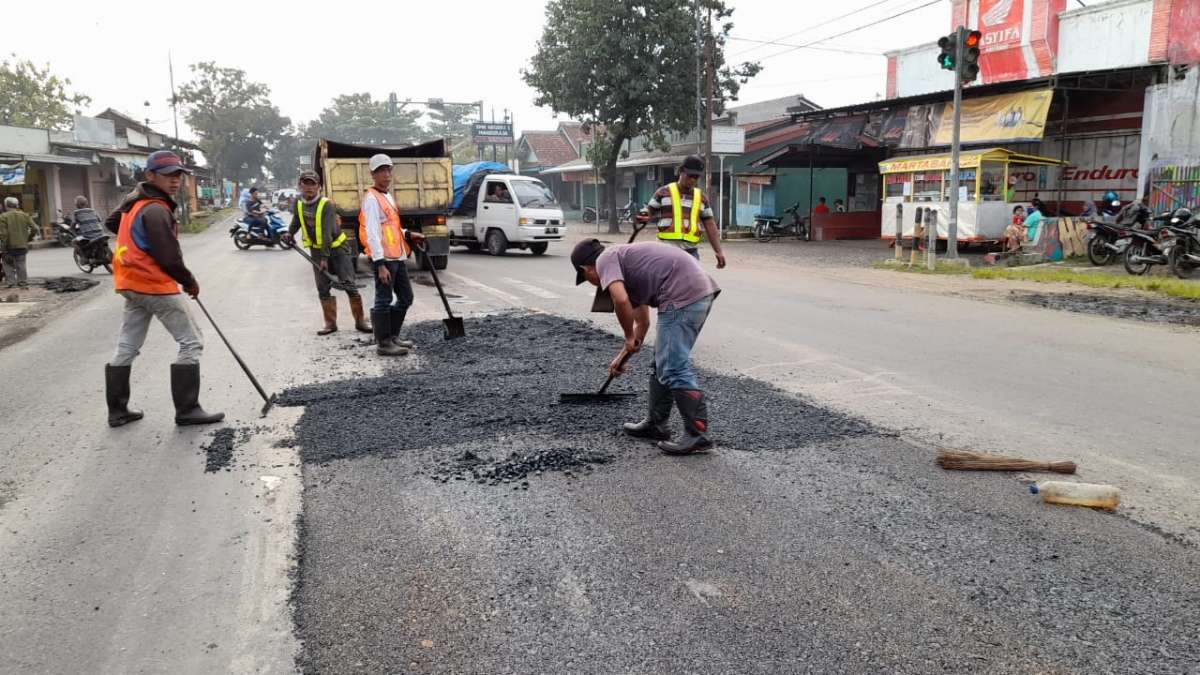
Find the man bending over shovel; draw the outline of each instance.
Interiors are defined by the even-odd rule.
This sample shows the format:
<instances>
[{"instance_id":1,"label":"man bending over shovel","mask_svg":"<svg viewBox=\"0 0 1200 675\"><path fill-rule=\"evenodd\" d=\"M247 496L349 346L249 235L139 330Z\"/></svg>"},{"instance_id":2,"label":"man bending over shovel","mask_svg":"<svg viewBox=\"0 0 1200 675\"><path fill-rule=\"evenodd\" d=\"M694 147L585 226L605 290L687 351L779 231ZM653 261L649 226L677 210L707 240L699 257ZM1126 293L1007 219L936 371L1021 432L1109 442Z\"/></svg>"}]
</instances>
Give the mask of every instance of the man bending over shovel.
<instances>
[{"instance_id":1,"label":"man bending over shovel","mask_svg":"<svg viewBox=\"0 0 1200 675\"><path fill-rule=\"evenodd\" d=\"M661 451L670 455L685 455L705 451L714 445L707 436L708 424L707 406L690 361L690 353L721 289L702 269L696 259L681 249L652 243L620 245L606 248L595 239L581 241L573 251L571 258L578 284L586 280L610 295L624 335L624 347L609 365L609 375L623 375L628 357L640 349L650 325L649 307L658 308L658 324L649 388L649 408L647 418L640 422L623 424L624 431L631 436L656 440ZM673 400L684 421L686 436L681 442L672 442L668 424Z\"/></svg>"}]
</instances>

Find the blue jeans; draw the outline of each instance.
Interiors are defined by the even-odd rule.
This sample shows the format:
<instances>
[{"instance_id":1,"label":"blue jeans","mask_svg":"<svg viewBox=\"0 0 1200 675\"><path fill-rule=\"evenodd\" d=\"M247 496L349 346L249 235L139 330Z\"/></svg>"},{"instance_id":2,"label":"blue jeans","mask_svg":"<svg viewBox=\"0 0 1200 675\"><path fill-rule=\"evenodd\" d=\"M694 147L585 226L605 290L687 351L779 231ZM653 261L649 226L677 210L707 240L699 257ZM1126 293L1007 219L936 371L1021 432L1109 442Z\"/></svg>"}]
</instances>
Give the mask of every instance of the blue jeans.
<instances>
[{"instance_id":1,"label":"blue jeans","mask_svg":"<svg viewBox=\"0 0 1200 675\"><path fill-rule=\"evenodd\" d=\"M701 390L690 362L690 353L709 314L716 294L701 299L682 308L659 311L654 355L655 375L661 384L672 390Z\"/></svg>"},{"instance_id":2,"label":"blue jeans","mask_svg":"<svg viewBox=\"0 0 1200 675\"><path fill-rule=\"evenodd\" d=\"M405 261L382 260L377 262L372 262L372 267L375 272L375 295L373 311L382 311L391 309L393 313L399 315L399 322L393 317L393 324L399 325L403 323L403 319L413 300L413 292L409 278ZM391 284L385 284L380 281L378 271L380 267L386 265L391 277ZM393 306L393 295L396 299Z\"/></svg>"}]
</instances>

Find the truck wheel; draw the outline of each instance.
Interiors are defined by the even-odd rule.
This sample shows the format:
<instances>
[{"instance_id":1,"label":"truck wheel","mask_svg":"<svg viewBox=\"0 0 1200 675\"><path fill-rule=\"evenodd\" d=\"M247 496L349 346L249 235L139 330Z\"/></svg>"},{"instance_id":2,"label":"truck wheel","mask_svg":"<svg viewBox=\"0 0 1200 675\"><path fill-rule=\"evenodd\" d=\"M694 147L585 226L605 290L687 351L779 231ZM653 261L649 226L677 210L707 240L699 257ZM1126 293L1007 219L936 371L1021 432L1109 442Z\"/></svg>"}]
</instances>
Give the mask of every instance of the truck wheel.
<instances>
[{"instance_id":1,"label":"truck wheel","mask_svg":"<svg viewBox=\"0 0 1200 675\"><path fill-rule=\"evenodd\" d=\"M544 242L540 242L538 243L533 243L529 244L529 249L533 256L541 256L547 251L548 247L548 243Z\"/></svg>"},{"instance_id":2,"label":"truck wheel","mask_svg":"<svg viewBox=\"0 0 1200 675\"><path fill-rule=\"evenodd\" d=\"M449 256L432 256L432 262L435 270L443 270L447 269Z\"/></svg>"},{"instance_id":3,"label":"truck wheel","mask_svg":"<svg viewBox=\"0 0 1200 675\"><path fill-rule=\"evenodd\" d=\"M488 232L485 243L489 254L495 256L502 256L506 253L508 246L507 238L502 231L494 229Z\"/></svg>"}]
</instances>

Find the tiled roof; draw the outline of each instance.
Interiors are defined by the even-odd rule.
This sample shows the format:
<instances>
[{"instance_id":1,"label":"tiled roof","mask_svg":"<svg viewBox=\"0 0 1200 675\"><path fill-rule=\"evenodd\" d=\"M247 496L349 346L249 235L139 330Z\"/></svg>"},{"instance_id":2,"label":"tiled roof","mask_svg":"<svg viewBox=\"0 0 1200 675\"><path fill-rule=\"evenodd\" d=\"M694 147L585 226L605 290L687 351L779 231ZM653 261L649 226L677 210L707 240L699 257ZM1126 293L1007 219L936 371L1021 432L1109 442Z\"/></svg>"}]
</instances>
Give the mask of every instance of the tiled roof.
<instances>
[{"instance_id":1,"label":"tiled roof","mask_svg":"<svg viewBox=\"0 0 1200 675\"><path fill-rule=\"evenodd\" d=\"M565 122L559 124L559 129L569 140L574 147L578 148L581 142L587 142L591 140L591 135L583 132L582 127L579 123Z\"/></svg>"},{"instance_id":2,"label":"tiled roof","mask_svg":"<svg viewBox=\"0 0 1200 675\"><path fill-rule=\"evenodd\" d=\"M525 131L522 135L522 140L532 151L536 157L536 161L530 167L550 167L557 166L578 158L578 154L559 131Z\"/></svg>"}]
</instances>

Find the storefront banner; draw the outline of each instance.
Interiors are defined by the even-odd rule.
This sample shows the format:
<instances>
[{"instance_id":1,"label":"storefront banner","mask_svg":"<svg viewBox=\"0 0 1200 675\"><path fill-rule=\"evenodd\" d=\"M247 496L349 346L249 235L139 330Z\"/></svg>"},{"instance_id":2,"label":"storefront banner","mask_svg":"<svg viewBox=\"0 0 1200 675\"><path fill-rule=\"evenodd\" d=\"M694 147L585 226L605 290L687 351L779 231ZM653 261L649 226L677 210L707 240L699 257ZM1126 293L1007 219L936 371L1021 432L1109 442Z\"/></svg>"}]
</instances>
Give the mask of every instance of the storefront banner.
<instances>
[{"instance_id":1,"label":"storefront banner","mask_svg":"<svg viewBox=\"0 0 1200 675\"><path fill-rule=\"evenodd\" d=\"M0 185L5 186L15 186L24 185L26 174L26 162L16 162L18 163L6 164L0 163Z\"/></svg>"},{"instance_id":2,"label":"storefront banner","mask_svg":"<svg viewBox=\"0 0 1200 675\"><path fill-rule=\"evenodd\" d=\"M1033 141L1042 139L1053 94L1052 90L1019 92L963 101L962 107L960 139L962 143L1005 142ZM950 145L952 138L953 105L946 105L933 138L933 145Z\"/></svg>"}]
</instances>

